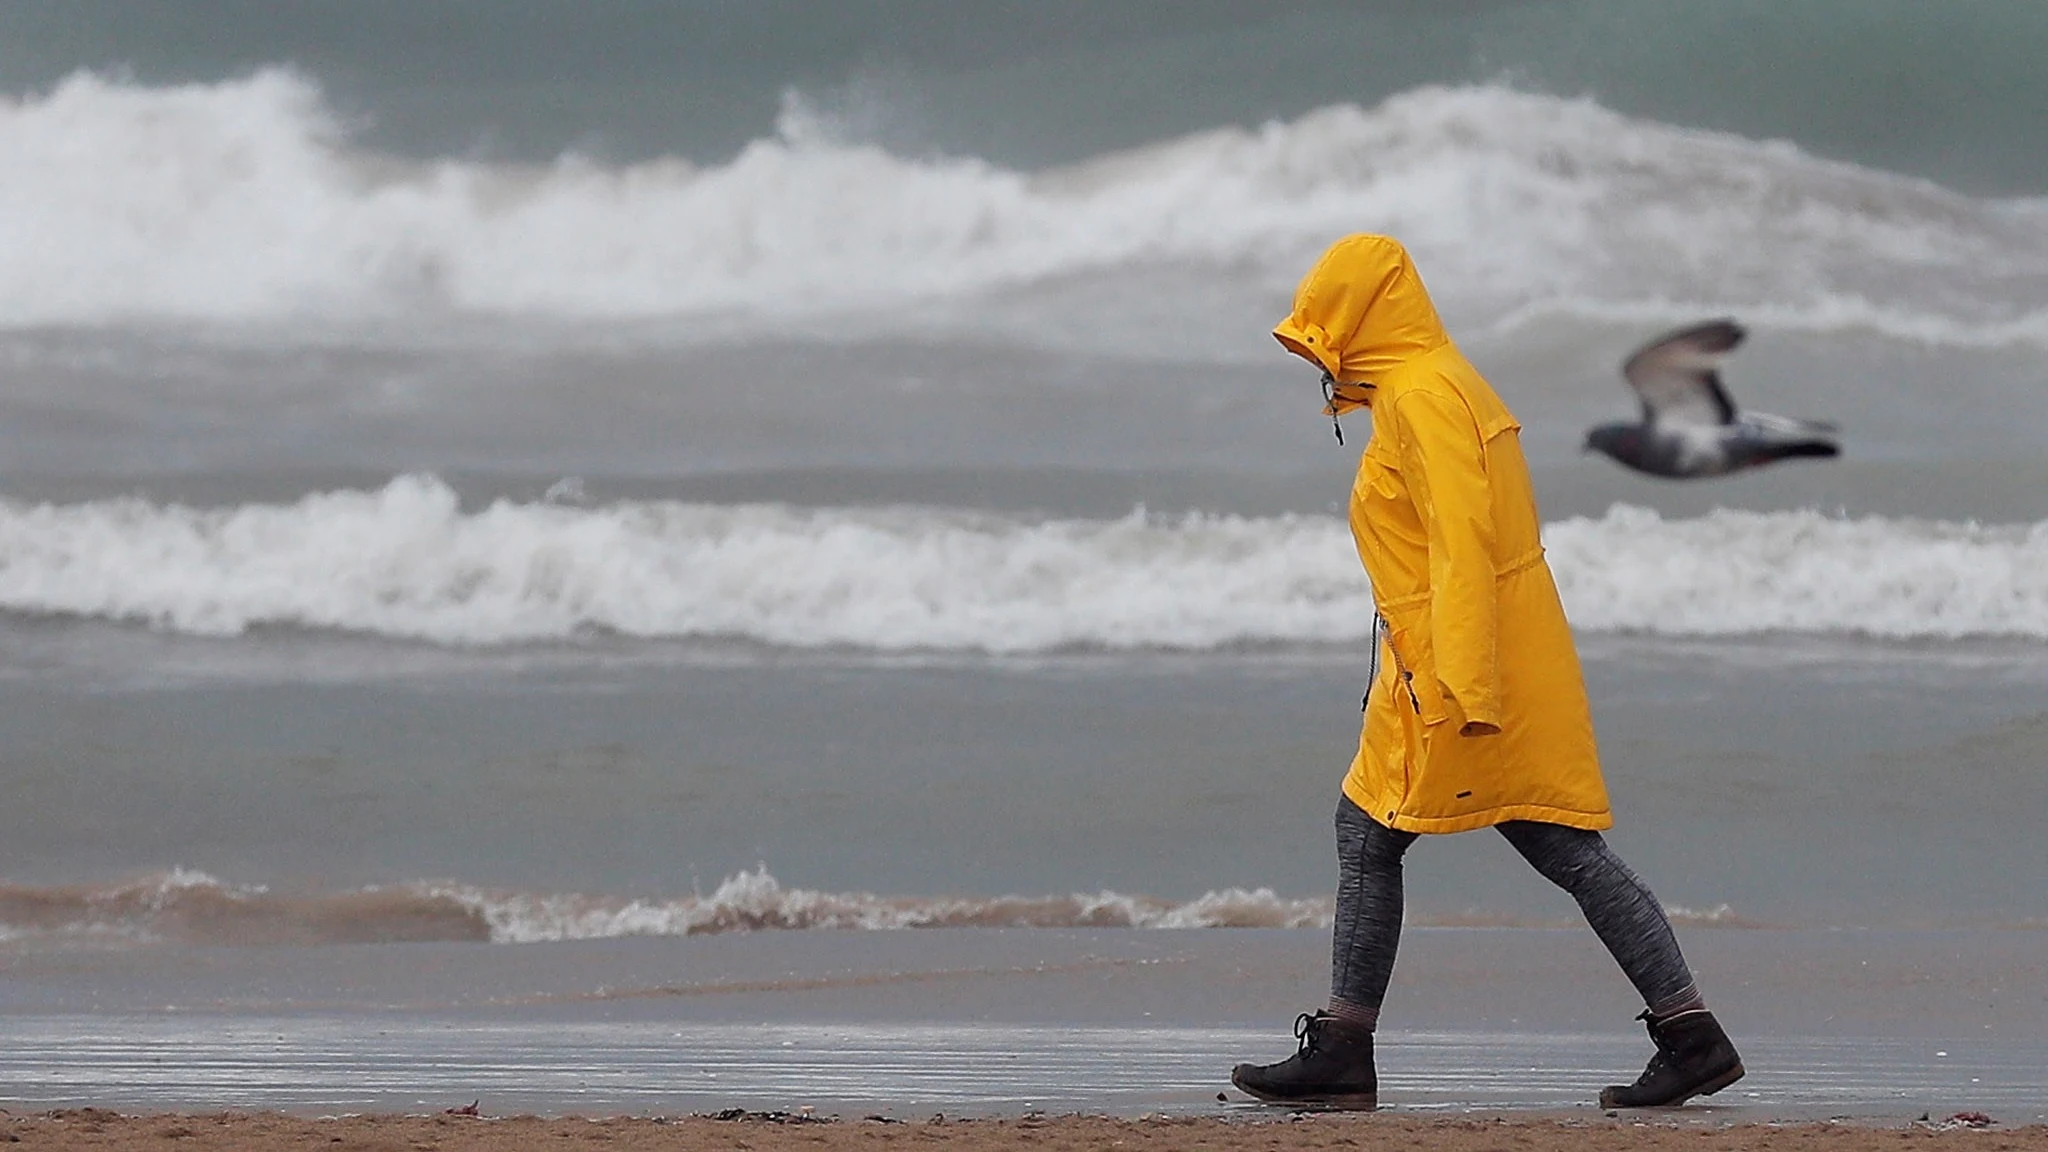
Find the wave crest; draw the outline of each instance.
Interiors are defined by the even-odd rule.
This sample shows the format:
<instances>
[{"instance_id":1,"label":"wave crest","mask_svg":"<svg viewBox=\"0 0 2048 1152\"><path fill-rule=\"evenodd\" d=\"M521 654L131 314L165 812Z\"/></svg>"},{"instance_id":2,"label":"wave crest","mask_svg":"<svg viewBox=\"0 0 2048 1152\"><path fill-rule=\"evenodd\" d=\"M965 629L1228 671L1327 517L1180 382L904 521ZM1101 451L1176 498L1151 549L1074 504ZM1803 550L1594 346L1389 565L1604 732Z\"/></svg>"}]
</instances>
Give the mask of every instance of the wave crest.
<instances>
[{"instance_id":1,"label":"wave crest","mask_svg":"<svg viewBox=\"0 0 2048 1152\"><path fill-rule=\"evenodd\" d=\"M889 931L935 928L1107 928L1157 930L1328 928L1333 911L1330 897L1282 897L1269 888L1226 888L1184 902L1112 891L1032 896L911 896L786 888L765 867L728 876L712 892L669 898L632 898L603 894L531 892L428 880L339 891L278 892L262 885L234 884L202 872L180 868L101 885L35 886L0 883L0 944L114 947L160 944L248 947L423 942L531 943L635 937L683 937L759 931ZM1418 927L1557 927L1548 919L1469 913L1418 918ZM1673 906L1669 913L1681 923L1727 927L1754 926L1724 904L1702 911Z\"/></svg>"},{"instance_id":2,"label":"wave crest","mask_svg":"<svg viewBox=\"0 0 2048 1152\"><path fill-rule=\"evenodd\" d=\"M309 496L296 503L207 510L123 500L65 506L0 504L0 607L12 612L138 621L174 632L231 636L270 623L460 644L488 644L568 638L593 629L642 638L740 639L781 646L1028 652L1074 647L1207 649L1234 643L1358 638L1371 615L1366 587L1335 523L1319 518L1155 517L1139 511L1117 521L1021 520L941 509L817 510L779 506L628 502L597 509L503 502L466 514L453 491L434 477L410 475L376 492L342 491Z\"/></svg>"},{"instance_id":3,"label":"wave crest","mask_svg":"<svg viewBox=\"0 0 2048 1152\"><path fill-rule=\"evenodd\" d=\"M1580 629L1695 636L1771 633L1833 633L1897 639L2048 636L2048 522L2003 526L1877 517L1838 518L1811 511L1761 513L1723 509L1691 520L1666 520L1648 509L1617 505L1600 518L1575 518L1546 526L1545 540L1571 620Z\"/></svg>"},{"instance_id":4,"label":"wave crest","mask_svg":"<svg viewBox=\"0 0 2048 1152\"><path fill-rule=\"evenodd\" d=\"M293 504L201 509L130 499L35 507L0 500L0 612L137 622L174 633L231 637L262 626L301 627L462 646L569 640L594 632L649 639L747 642L777 647L1019 654L1081 649L1211 651L1235 646L1358 643L1368 636L1374 609L1343 521L1326 516L1129 515L1115 520L1047 519L918 507L836 509L633 500L594 508L501 501L471 512L434 476L402 476L376 492L346 490L310 495ZM1618 505L1602 516L1549 524L1544 539L1571 620L1580 630L1702 636L1789 632L1903 638L2048 637L2048 523L2001 526L1798 512L1723 511L1670 521L1647 509Z\"/></svg>"},{"instance_id":5,"label":"wave crest","mask_svg":"<svg viewBox=\"0 0 2048 1152\"><path fill-rule=\"evenodd\" d=\"M777 136L755 141L729 162L704 168L674 159L610 167L572 156L535 168L453 159L410 165L353 151L310 79L273 68L215 84L150 89L80 72L45 94L0 103L0 165L17 176L0 185L0 326L192 319L231 323L473 316L714 320L717 334L776 332L847 312L920 325L1013 323L959 304L982 294L1175 269L1152 280L1147 315L1178 319L1171 345L1213 330L1218 298L1272 308L1315 252L1337 234L1364 229L1396 233L1417 249L1439 296L1461 318L1491 323L1536 309L1603 310L1662 300L1672 316L1723 309L1769 316L1784 327L1874 325L1917 340L2048 345L2048 242L2033 206L1973 200L1922 181L1814 159L1789 146L1629 119L1592 103L1491 87L1415 89L1369 109L1342 105L1253 129L1223 128L1053 171L1027 174L971 158L907 158L821 133L793 103ZM1101 324L1097 302L1077 292L1077 304L1039 314L1049 332Z\"/></svg>"},{"instance_id":6,"label":"wave crest","mask_svg":"<svg viewBox=\"0 0 2048 1152\"><path fill-rule=\"evenodd\" d=\"M1283 898L1268 889L1228 889L1181 902L1107 891L1059 896L925 897L785 888L765 869L734 874L709 893L669 899L635 899L593 894L520 892L439 881L377 886L343 892L281 893L180 869L101 886L34 887L0 884L0 940L111 944L176 943L237 946L456 941L522 943L646 936L674 937L766 930L889 930L955 927L1180 929L1327 925L1329 900Z\"/></svg>"}]
</instances>

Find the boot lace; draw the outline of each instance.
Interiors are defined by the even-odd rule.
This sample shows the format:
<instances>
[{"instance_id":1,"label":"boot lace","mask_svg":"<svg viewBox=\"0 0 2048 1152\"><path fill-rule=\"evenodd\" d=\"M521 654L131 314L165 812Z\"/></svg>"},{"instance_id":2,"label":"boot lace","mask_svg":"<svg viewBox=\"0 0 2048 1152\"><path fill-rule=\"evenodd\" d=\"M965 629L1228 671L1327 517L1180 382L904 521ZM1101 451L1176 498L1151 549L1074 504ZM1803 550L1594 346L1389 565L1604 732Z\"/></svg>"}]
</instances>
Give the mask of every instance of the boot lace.
<instances>
[{"instance_id":1,"label":"boot lace","mask_svg":"<svg viewBox=\"0 0 2048 1152\"><path fill-rule=\"evenodd\" d=\"M1314 1052L1319 1047L1324 1027L1335 1018L1327 1012L1320 1012L1313 1014L1304 1013L1298 1016L1294 1026L1294 1034L1299 1042L1299 1049L1297 1055L1306 1055Z\"/></svg>"},{"instance_id":2,"label":"boot lace","mask_svg":"<svg viewBox=\"0 0 2048 1152\"><path fill-rule=\"evenodd\" d=\"M1666 1036L1664 1031L1655 1025L1659 1023L1648 1009L1634 1018L1646 1023L1655 1051L1648 1063L1643 1074L1638 1079L1638 1083L1647 1082L1658 1071L1674 1065L1677 1055L1675 1047Z\"/></svg>"}]
</instances>

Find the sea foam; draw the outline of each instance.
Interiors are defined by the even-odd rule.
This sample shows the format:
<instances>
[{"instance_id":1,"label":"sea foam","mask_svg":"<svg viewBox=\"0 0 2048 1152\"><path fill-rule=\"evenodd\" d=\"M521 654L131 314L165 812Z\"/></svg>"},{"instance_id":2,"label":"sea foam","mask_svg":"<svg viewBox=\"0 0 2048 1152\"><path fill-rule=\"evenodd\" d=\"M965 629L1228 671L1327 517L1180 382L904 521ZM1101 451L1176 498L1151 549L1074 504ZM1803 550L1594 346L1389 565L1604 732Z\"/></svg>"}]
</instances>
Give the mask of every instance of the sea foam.
<instances>
[{"instance_id":1,"label":"sea foam","mask_svg":"<svg viewBox=\"0 0 2048 1152\"><path fill-rule=\"evenodd\" d=\"M1113 519L1047 518L929 507L838 508L632 500L591 507L504 501L468 510L440 479L413 474L374 491L334 490L287 503L198 508L127 499L68 504L0 503L0 610L15 615L125 621L180 634L230 636L272 625L462 646L562 641L593 634L687 641L739 641L780 648L1023 654L1071 650L1212 651L1240 646L1357 643L1369 634L1374 608L1344 523L1336 517L1133 513ZM2048 637L2048 523L2002 526L1796 512L1723 512L1669 521L1648 510L1618 505L1602 516L1551 523L1544 534L1567 612L1579 630L1705 636L1787 632L1903 638Z\"/></svg>"},{"instance_id":2,"label":"sea foam","mask_svg":"<svg viewBox=\"0 0 2048 1152\"><path fill-rule=\"evenodd\" d=\"M774 930L886 931L939 928L1116 928L1170 930L1249 928L1328 928L1333 908L1329 896L1286 897L1267 887L1216 889L1184 901L1115 891L1040 895L900 895L787 887L764 867L727 876L709 892L647 897L492 888L446 880L425 880L348 889L279 891L180 869L96 885L44 887L0 883L0 943L61 941L71 946L115 948L166 942L214 946L309 945L444 941L513 944L640 937L677 937ZM1466 914L1420 920L1420 924L1553 927L1548 920ZM1744 923L1725 905L1704 913L1673 907L1676 920L1709 924Z\"/></svg>"},{"instance_id":3,"label":"sea foam","mask_svg":"<svg viewBox=\"0 0 2048 1152\"><path fill-rule=\"evenodd\" d=\"M1739 312L1785 328L1874 330L1937 343L2048 346L2048 238L2036 204L1976 200L1919 180L1817 159L1790 146L1630 119L1592 103L1490 87L1415 89L1369 109L1344 104L1260 127L1226 127L1052 171L1018 172L972 157L902 157L844 135L791 99L777 132L708 167L671 159L613 166L574 156L536 167L458 158L406 163L357 151L308 77L274 68L221 83L152 88L80 72L49 91L0 102L0 246L0 327L198 320L237 325L285 321L420 322L453 317L534 317L565 321L711 320L718 334L775 332L844 313L922 327L933 312L993 294L1159 272L1147 313L1206 328L1218 287L1278 299L1330 238L1359 229L1396 233L1416 249L1433 289L1462 322L1497 323L1565 310L1689 319L1702 310Z\"/></svg>"}]
</instances>

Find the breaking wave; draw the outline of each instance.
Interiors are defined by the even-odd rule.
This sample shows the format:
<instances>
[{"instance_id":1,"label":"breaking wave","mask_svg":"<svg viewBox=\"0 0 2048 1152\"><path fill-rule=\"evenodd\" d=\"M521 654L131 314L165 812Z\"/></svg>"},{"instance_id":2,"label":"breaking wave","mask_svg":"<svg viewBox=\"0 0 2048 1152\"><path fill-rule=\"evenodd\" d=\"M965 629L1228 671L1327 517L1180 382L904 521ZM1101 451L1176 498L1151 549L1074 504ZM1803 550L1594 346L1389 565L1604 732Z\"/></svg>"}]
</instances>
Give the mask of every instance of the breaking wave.
<instances>
[{"instance_id":1,"label":"breaking wave","mask_svg":"<svg viewBox=\"0 0 2048 1152\"><path fill-rule=\"evenodd\" d=\"M594 507L503 501L468 510L440 479L414 474L374 491L338 490L289 503L197 508L127 499L56 505L0 501L0 611L22 616L123 621L183 635L233 636L273 625L469 647L572 640L592 635L683 641L736 641L781 648L1024 654L1072 650L1212 651L1248 645L1354 644L1368 637L1373 606L1343 522L1335 517L1133 513L1117 519L1051 519L922 507L838 508L630 501ZM1619 505L1600 517L1562 520L1545 529L1551 559L1570 617L1580 630L1703 636L1788 632L1899 638L2048 637L2048 522L2002 526L1796 512L1719 511L1690 520Z\"/></svg>"},{"instance_id":2,"label":"breaking wave","mask_svg":"<svg viewBox=\"0 0 2048 1152\"><path fill-rule=\"evenodd\" d=\"M784 506L627 502L596 508L501 502L470 513L437 478L409 475L376 492L340 491L309 496L294 504L197 509L127 499L61 506L0 504L0 611L142 622L177 633L229 636L263 625L288 625L468 645L563 639L594 631L639 638L743 640L778 646L1021 653L1077 647L1206 649L1242 642L1356 638L1372 614L1365 584L1331 520L1309 517L1152 516L1140 511L1118 520L1030 520L935 509L809 509Z\"/></svg>"},{"instance_id":3,"label":"breaking wave","mask_svg":"<svg viewBox=\"0 0 2048 1152\"><path fill-rule=\"evenodd\" d=\"M1336 105L1289 122L1210 131L1035 174L968 157L905 158L850 137L792 96L776 133L714 167L667 159L618 167L568 155L547 166L400 161L356 151L310 79L276 68L220 83L152 88L80 72L49 91L0 102L0 245L0 327L190 320L225 323L405 321L510 316L582 321L702 320L718 335L790 334L812 320L849 313L900 325L1017 323L984 307L945 317L965 299L1043 286L1086 300L1085 281L1151 274L1146 314L1172 326L1151 354L1213 328L1219 299L1271 310L1315 252L1338 233L1392 231L1416 248L1438 294L1460 321L1513 324L1556 311L1666 319L1728 310L1790 329L1872 329L1934 343L2048 345L2048 232L2039 203L1976 200L1919 180L1812 158L1790 146L1630 119L1592 103L1490 87L1416 89L1370 108ZM1043 312L1041 336L1088 322L1100 303Z\"/></svg>"},{"instance_id":4,"label":"breaking wave","mask_svg":"<svg viewBox=\"0 0 2048 1152\"><path fill-rule=\"evenodd\" d=\"M1696 519L1666 520L1651 510L1617 505L1600 518L1574 518L1546 526L1544 539L1571 619L1578 629L1693 636L1788 633L1833 633L1895 639L1957 639L1969 637L2048 637L2048 523L1993 525L1879 517L1837 518L1812 511L1768 512L1718 510Z\"/></svg>"},{"instance_id":5,"label":"breaking wave","mask_svg":"<svg viewBox=\"0 0 2048 1152\"><path fill-rule=\"evenodd\" d=\"M0 940L251 945L443 941L522 943L643 936L676 937L762 930L885 930L946 927L1147 928L1301 927L1328 924L1328 900L1281 898L1268 889L1216 891L1185 903L1109 892L1055 896L925 897L826 892L784 887L765 869L732 875L710 893L660 899L500 890L443 881L424 881L323 893L279 893L262 886L231 884L202 872L175 870L102 886L36 887L0 884Z\"/></svg>"},{"instance_id":6,"label":"breaking wave","mask_svg":"<svg viewBox=\"0 0 2048 1152\"><path fill-rule=\"evenodd\" d=\"M1267 888L1219 890L1183 902L1115 892L1035 896L904 896L789 888L764 869L730 875L711 892L666 898L636 898L598 894L525 892L430 880L328 892L275 892L264 886L231 883L197 870L176 869L103 885L35 886L0 883L0 942L116 947L159 943L246 946L458 941L509 944L633 937L675 937L772 930L901 930L927 928L1091 928L1184 929L1328 927L1332 913L1329 897L1289 898ZM1744 925L1725 905L1703 913L1674 907L1671 914L1685 922L1729 926ZM1493 927L1550 926L1549 922L1483 917L1448 917L1426 923Z\"/></svg>"}]
</instances>

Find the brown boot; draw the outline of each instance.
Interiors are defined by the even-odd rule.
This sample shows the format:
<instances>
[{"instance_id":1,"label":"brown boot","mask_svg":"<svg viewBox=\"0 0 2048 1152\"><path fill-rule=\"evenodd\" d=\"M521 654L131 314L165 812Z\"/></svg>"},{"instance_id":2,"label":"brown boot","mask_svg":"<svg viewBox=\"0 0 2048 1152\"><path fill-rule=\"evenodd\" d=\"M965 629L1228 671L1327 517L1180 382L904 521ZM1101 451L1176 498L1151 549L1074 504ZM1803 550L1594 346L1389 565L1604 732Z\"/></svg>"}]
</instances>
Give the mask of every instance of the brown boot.
<instances>
[{"instance_id":1,"label":"brown boot","mask_svg":"<svg viewBox=\"0 0 2048 1152\"><path fill-rule=\"evenodd\" d=\"M1299 1016L1294 1032L1301 1045L1295 1055L1271 1065L1238 1064L1230 1076L1235 1086L1260 1100L1277 1103L1295 1103L1364 1110L1377 1108L1377 1085L1372 1032L1343 1023L1327 1012Z\"/></svg>"},{"instance_id":2,"label":"brown boot","mask_svg":"<svg viewBox=\"0 0 2048 1152\"><path fill-rule=\"evenodd\" d=\"M1703 1008L1682 1012L1663 1020L1652 1019L1647 1011L1637 1018L1646 1021L1649 1034L1657 1050L1633 1085L1608 1087L1600 1093L1600 1107L1609 1109L1676 1106L1697 1095L1711 1095L1739 1080L1746 1073L1736 1049L1711 1013Z\"/></svg>"}]
</instances>

